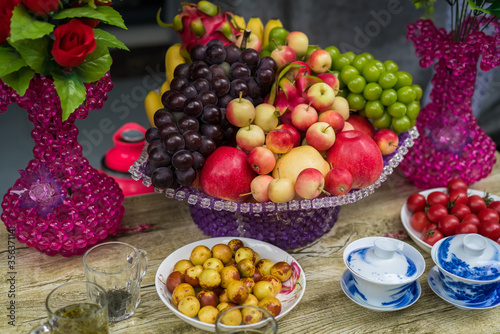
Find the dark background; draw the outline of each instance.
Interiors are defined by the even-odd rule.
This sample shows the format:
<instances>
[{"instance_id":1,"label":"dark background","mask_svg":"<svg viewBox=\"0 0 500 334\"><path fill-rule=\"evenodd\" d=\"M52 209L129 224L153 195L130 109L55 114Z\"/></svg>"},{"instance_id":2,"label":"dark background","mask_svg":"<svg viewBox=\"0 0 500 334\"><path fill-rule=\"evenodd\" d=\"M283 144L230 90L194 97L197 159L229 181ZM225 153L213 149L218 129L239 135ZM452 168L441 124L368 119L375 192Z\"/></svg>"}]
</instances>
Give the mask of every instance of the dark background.
<instances>
[{"instance_id":1,"label":"dark background","mask_svg":"<svg viewBox=\"0 0 500 334\"><path fill-rule=\"evenodd\" d=\"M271 18L279 18L289 31L300 30L309 36L310 44L317 44L323 47L334 45L344 51L369 52L382 61L389 59L396 61L401 69L413 74L414 82L426 88L432 74L432 68L424 69L420 68L412 46L406 39L406 25L419 19L424 13L415 9L410 0L317 0L313 1L257 0L221 0L213 1L224 9L243 16L247 20L253 16L260 16L264 24ZM111 136L127 122L137 122L145 128L149 127L143 104L145 95L149 90L159 87L164 81L164 57L168 46L181 40L171 29L161 28L156 23L156 13L162 7L161 16L164 21L170 22L181 7L180 1L136 0L115 1L115 7L124 17L128 30L107 29L130 47L131 52L113 51L114 62L111 73L115 86L102 110L91 112L86 120L77 120L77 125L80 130L79 140L84 147L84 155L95 168L99 168L103 156L112 145ZM28 121L27 112L12 104L5 113L0 116L0 194L5 194L19 176L17 170L25 168L32 157L33 140L30 135L33 125ZM490 83L476 89L482 95L476 101L474 113L478 116L479 123L496 142L500 143L499 95L500 77L497 71L485 74ZM438 26L445 26L448 9L445 0L437 0L434 18Z\"/></svg>"}]
</instances>

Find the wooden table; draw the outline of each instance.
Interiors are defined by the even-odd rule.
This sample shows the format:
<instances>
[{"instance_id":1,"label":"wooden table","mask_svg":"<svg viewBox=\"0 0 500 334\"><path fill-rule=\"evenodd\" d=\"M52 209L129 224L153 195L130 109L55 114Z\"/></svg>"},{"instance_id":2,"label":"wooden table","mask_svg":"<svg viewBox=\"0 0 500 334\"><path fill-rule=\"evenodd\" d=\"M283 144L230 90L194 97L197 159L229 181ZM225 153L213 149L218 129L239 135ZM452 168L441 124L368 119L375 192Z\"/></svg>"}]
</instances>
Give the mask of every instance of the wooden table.
<instances>
[{"instance_id":1,"label":"wooden table","mask_svg":"<svg viewBox=\"0 0 500 334\"><path fill-rule=\"evenodd\" d=\"M434 265L429 254L421 250L426 262L426 270L419 280L422 287L422 294L419 300L409 308L393 312L375 312L364 308L352 302L342 291L339 280L345 268L342 257L345 246L356 239L369 236L380 236L388 232L404 230L400 218L400 210L407 197L418 190L396 171L374 194L353 204L346 205L341 208L338 220L331 231L307 247L289 251L304 269L307 281L306 291L300 303L278 323L280 333L500 333L500 308L475 311L460 310L435 295L427 284L427 273ZM141 233L129 232L113 238L145 249L149 255L150 265L142 285L142 301L134 316L127 320L111 324L110 333L197 333L201 332L176 317L162 302L156 292L154 281L156 272L161 262L172 252L183 245L206 238L193 222L186 202L181 202L156 194L127 198L124 204L126 211L122 226L133 227L145 223L155 225L154 229ZM15 280L15 327L9 326L5 310L11 298L7 298L10 285L7 281L9 268L7 264L8 234L3 227L0 234L2 257L0 264L2 270L1 291L2 295L0 333L25 333L47 316L44 306L46 297L51 290L65 282L84 279L82 256L67 258L59 256L50 257L15 241L16 249ZM490 176L470 187L500 195L500 164L498 162ZM411 239L406 239L408 243L418 248Z\"/></svg>"}]
</instances>

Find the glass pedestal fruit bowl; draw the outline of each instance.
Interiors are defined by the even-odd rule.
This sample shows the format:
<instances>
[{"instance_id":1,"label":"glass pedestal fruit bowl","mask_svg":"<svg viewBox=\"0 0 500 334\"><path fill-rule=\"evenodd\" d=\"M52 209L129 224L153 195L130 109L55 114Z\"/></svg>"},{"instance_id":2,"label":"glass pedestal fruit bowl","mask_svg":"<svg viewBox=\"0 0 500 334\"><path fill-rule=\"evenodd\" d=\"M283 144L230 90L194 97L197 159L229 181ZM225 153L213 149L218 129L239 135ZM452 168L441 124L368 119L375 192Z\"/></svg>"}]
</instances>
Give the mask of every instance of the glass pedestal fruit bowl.
<instances>
[{"instance_id":1,"label":"glass pedestal fruit bowl","mask_svg":"<svg viewBox=\"0 0 500 334\"><path fill-rule=\"evenodd\" d=\"M267 202L263 203L245 202L237 202L220 199L207 195L194 186L162 189L156 188L156 193L163 193L166 197L188 202L190 209L191 215L195 223L206 235L213 237L229 236L250 238L264 241L272 244L282 249L292 249L304 246L318 239L323 235L331 230L337 219L341 205L353 203L370 195L381 185L403 160L408 151L413 145L414 141L419 135L417 130L414 126L408 132L400 133L399 138L400 145L394 153L384 156L384 169L378 180L370 186L362 189L355 189L342 196L326 196L313 199L294 200L284 203ZM128 169L136 181L142 180L143 185L151 186L151 180L145 173L145 167L148 157L145 147L140 158Z\"/></svg>"}]
</instances>

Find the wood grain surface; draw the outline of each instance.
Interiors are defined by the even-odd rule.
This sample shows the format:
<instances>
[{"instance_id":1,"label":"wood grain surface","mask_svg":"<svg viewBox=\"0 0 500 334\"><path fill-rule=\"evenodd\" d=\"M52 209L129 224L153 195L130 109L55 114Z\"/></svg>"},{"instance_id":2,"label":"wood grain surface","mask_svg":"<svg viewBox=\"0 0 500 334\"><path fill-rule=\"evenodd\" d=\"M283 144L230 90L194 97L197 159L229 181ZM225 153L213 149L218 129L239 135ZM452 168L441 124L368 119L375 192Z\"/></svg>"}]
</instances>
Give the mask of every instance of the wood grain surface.
<instances>
[{"instance_id":1,"label":"wood grain surface","mask_svg":"<svg viewBox=\"0 0 500 334\"><path fill-rule=\"evenodd\" d=\"M400 217L401 208L409 194L419 191L396 170L385 183L370 196L355 203L343 206L340 211L338 220L330 232L306 247L288 251L300 264L306 274L307 286L303 299L292 311L278 322L280 333L500 333L500 308L485 310L464 311L456 308L435 295L427 284L427 274L434 265L428 253L422 250L409 238L405 241L420 250L426 261L426 270L419 280L422 287L422 295L415 304L403 310L388 312L377 312L363 308L352 302L343 292L340 286L340 278L345 268L342 257L345 246L357 239L369 236L381 236L385 233L404 230ZM155 227L142 233L128 232L109 239L122 241L146 250L149 256L149 268L141 287L142 301L133 317L110 325L110 333L201 333L175 316L163 303L156 292L154 281L156 272L161 262L177 248L208 237L199 230L192 220L187 203L167 198L159 194L126 198L124 205L126 210L122 225L126 227L133 227L142 224L151 224ZM65 257L45 255L16 241L15 288L15 327L8 324L8 291L11 285L7 281L9 269L7 264L8 244L8 234L5 228L0 228L0 250L2 254L0 266L2 272L0 333L26 333L34 326L46 318L45 299L51 290L65 282L84 279L82 256ZM500 167L498 162L490 176L472 185L471 188L500 195Z\"/></svg>"}]
</instances>

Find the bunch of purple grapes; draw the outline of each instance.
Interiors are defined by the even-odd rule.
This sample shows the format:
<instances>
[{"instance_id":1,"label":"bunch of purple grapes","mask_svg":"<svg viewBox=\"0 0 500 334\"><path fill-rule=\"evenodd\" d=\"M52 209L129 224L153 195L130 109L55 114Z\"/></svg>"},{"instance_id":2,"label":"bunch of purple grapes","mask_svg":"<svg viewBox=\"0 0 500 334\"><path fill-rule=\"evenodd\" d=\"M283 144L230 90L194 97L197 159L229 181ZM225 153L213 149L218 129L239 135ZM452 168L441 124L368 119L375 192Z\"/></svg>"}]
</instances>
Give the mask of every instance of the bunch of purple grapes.
<instances>
[{"instance_id":1,"label":"bunch of purple grapes","mask_svg":"<svg viewBox=\"0 0 500 334\"><path fill-rule=\"evenodd\" d=\"M180 64L176 68L169 89L162 96L163 108L155 112L154 119L155 127L148 129L146 133L148 160L144 171L151 179L153 186L160 188L175 188L181 185L189 186L195 181L197 173L202 167L207 157L218 147L222 145L235 146L235 136L237 129L228 122L225 116L225 108L230 101L240 96L249 100L255 105L262 103L264 98L270 91L277 67L275 61L270 57L260 58L259 52L253 49L240 50L238 46L232 44L225 46L218 40L213 40L205 44L195 45L190 51L191 63Z\"/></svg>"}]
</instances>

